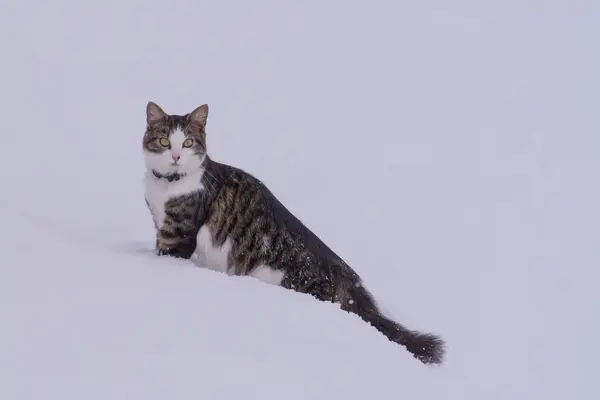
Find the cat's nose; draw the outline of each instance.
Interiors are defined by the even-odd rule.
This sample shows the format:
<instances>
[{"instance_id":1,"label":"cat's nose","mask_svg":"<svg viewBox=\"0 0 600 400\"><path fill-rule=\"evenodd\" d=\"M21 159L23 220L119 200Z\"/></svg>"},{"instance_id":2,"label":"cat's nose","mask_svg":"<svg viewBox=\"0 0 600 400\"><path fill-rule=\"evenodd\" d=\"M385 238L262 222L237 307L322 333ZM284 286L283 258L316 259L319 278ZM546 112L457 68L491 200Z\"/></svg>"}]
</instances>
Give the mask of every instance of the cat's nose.
<instances>
[{"instance_id":1,"label":"cat's nose","mask_svg":"<svg viewBox=\"0 0 600 400\"><path fill-rule=\"evenodd\" d=\"M180 155L178 154L172 154L172 157L173 161L177 162L180 159Z\"/></svg>"}]
</instances>

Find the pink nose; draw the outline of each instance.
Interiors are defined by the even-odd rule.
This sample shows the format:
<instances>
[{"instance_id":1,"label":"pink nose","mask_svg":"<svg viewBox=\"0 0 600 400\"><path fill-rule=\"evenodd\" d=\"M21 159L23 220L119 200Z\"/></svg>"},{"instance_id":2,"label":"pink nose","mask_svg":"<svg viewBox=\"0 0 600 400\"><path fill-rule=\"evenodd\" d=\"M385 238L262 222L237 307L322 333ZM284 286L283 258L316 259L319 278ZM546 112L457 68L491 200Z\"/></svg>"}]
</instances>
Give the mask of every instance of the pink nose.
<instances>
[{"instance_id":1,"label":"pink nose","mask_svg":"<svg viewBox=\"0 0 600 400\"><path fill-rule=\"evenodd\" d=\"M180 155L178 154L172 154L172 158L174 162L175 160L175 162L179 160L180 159Z\"/></svg>"}]
</instances>

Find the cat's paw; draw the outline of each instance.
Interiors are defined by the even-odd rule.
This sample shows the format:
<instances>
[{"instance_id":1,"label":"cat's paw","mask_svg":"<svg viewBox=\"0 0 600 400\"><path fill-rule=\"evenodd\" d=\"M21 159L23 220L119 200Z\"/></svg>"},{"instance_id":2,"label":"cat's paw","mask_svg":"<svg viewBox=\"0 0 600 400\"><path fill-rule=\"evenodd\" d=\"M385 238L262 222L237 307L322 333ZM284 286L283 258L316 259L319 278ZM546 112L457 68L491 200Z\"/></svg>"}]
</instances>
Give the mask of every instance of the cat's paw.
<instances>
[{"instance_id":1,"label":"cat's paw","mask_svg":"<svg viewBox=\"0 0 600 400\"><path fill-rule=\"evenodd\" d=\"M158 256L166 256L175 258L180 259L184 259L189 258L183 252L178 249L174 248L169 248L171 249L157 249L156 253L157 253Z\"/></svg>"},{"instance_id":2,"label":"cat's paw","mask_svg":"<svg viewBox=\"0 0 600 400\"><path fill-rule=\"evenodd\" d=\"M157 241L156 250L157 255L160 256L172 256L174 252L175 254L175 249L172 248L159 241Z\"/></svg>"},{"instance_id":3,"label":"cat's paw","mask_svg":"<svg viewBox=\"0 0 600 400\"><path fill-rule=\"evenodd\" d=\"M161 249L162 248L157 248L156 250L156 254L159 256L166 256L170 255L169 252L169 250Z\"/></svg>"}]
</instances>

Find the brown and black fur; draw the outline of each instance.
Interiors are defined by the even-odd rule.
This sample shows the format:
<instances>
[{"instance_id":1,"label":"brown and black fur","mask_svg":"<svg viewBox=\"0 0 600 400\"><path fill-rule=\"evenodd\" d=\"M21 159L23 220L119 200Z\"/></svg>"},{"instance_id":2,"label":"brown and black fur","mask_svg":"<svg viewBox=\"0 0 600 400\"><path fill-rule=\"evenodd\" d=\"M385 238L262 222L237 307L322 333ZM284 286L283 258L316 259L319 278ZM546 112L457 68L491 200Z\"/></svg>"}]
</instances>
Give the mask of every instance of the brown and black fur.
<instances>
[{"instance_id":1,"label":"brown and black fur","mask_svg":"<svg viewBox=\"0 0 600 400\"><path fill-rule=\"evenodd\" d=\"M165 227L159 233L157 243L160 254L189 259L195 251L197 234L202 226L208 225L214 244L218 246L229 240L231 244L229 263L235 274L246 275L259 265L266 265L285 272L280 286L296 291L309 294L322 301L339 303L342 309L355 314L372 325L390 340L404 346L416 358L426 364L438 364L442 362L444 351L444 341L437 336L410 330L381 314L374 298L364 286L358 274L285 207L260 180L238 168L217 162L206 156L203 165L205 172L202 178L205 190L170 200L167 204ZM171 115L164 124L183 124L185 128L196 133L201 140L197 152L206 154L205 128L185 126L189 114L183 116ZM152 135L153 127L149 125L147 135Z\"/></svg>"}]
</instances>

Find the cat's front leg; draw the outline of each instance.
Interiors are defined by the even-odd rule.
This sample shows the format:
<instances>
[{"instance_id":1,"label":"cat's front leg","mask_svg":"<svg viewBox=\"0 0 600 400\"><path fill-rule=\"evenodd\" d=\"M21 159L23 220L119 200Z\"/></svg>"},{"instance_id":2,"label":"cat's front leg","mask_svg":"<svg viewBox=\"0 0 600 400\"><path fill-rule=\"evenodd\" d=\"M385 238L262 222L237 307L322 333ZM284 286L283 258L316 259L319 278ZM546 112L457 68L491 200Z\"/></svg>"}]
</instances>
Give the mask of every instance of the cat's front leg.
<instances>
[{"instance_id":1,"label":"cat's front leg","mask_svg":"<svg viewBox=\"0 0 600 400\"><path fill-rule=\"evenodd\" d=\"M186 208L181 209L173 209L166 212L165 218L161 227L157 232L156 246L158 255L165 255L180 258L189 259L195 251L197 236L197 229L196 224L190 213L186 212Z\"/></svg>"},{"instance_id":2,"label":"cat's front leg","mask_svg":"<svg viewBox=\"0 0 600 400\"><path fill-rule=\"evenodd\" d=\"M163 228L157 234L156 251L159 256L163 256L164 255L179 258L189 259L192 255L196 246L196 239L195 235L189 235L185 234L181 235L174 234L173 232Z\"/></svg>"}]
</instances>

